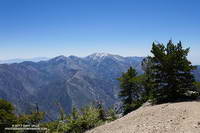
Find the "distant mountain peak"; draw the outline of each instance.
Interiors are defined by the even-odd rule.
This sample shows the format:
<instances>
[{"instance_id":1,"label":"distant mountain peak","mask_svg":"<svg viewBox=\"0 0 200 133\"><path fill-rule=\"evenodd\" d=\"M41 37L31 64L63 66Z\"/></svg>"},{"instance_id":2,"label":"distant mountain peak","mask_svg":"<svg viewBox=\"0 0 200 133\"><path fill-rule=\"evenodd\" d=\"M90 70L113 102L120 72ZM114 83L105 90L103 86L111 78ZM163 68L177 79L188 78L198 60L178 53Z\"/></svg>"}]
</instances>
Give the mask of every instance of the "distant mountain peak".
<instances>
[{"instance_id":1,"label":"distant mountain peak","mask_svg":"<svg viewBox=\"0 0 200 133\"><path fill-rule=\"evenodd\" d=\"M98 61L102 60L107 57L111 55L112 54L104 53L94 53L90 55L86 57L86 58L94 60L98 60Z\"/></svg>"},{"instance_id":2,"label":"distant mountain peak","mask_svg":"<svg viewBox=\"0 0 200 133\"><path fill-rule=\"evenodd\" d=\"M63 55L59 55L61 56L58 56L50 60L57 61L62 61L67 59L67 57Z\"/></svg>"},{"instance_id":3,"label":"distant mountain peak","mask_svg":"<svg viewBox=\"0 0 200 133\"><path fill-rule=\"evenodd\" d=\"M112 54L101 52L103 53L93 53L97 56L101 56L100 57L106 56L110 56Z\"/></svg>"},{"instance_id":4,"label":"distant mountain peak","mask_svg":"<svg viewBox=\"0 0 200 133\"><path fill-rule=\"evenodd\" d=\"M95 60L102 60L106 58L111 58L116 60L121 61L125 58L124 57L117 55L115 55L107 53L96 53L92 54L88 56L87 57L87 58Z\"/></svg>"},{"instance_id":5,"label":"distant mountain peak","mask_svg":"<svg viewBox=\"0 0 200 133\"><path fill-rule=\"evenodd\" d=\"M111 56L111 54L102 52L100 53L94 53L88 56L93 57L100 57Z\"/></svg>"}]
</instances>

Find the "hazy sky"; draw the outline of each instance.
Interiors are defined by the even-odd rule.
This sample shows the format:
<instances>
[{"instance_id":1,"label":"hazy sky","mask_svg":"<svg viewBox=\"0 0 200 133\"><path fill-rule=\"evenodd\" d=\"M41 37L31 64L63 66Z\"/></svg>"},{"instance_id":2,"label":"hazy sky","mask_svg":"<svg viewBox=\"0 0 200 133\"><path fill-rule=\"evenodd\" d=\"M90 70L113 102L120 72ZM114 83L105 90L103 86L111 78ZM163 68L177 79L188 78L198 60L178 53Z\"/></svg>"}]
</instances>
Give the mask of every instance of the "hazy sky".
<instances>
[{"instance_id":1,"label":"hazy sky","mask_svg":"<svg viewBox=\"0 0 200 133\"><path fill-rule=\"evenodd\" d=\"M84 56L96 52L105 52L127 56L145 56L150 54L151 45L154 40L165 43L171 38L176 42L180 40L182 41L185 47L190 47L191 49L190 58L194 64L200 64L200 0L0 0L0 60L5 59L17 58L46 57L52 57L60 55L71 55Z\"/></svg>"}]
</instances>

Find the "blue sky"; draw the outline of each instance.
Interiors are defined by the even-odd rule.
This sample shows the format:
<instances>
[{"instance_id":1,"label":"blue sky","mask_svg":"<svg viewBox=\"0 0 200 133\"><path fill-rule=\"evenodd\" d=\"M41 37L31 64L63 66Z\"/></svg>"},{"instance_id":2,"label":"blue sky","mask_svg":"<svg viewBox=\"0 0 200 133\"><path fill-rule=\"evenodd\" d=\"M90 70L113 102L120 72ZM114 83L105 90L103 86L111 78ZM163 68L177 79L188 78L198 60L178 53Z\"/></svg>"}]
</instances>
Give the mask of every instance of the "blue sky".
<instances>
[{"instance_id":1,"label":"blue sky","mask_svg":"<svg viewBox=\"0 0 200 133\"><path fill-rule=\"evenodd\" d=\"M154 40L165 43L172 38L176 42L180 40L182 41L185 47L190 47L191 49L190 58L194 64L200 64L200 7L200 0L0 0L0 60L5 59L18 58L47 57L52 57L60 55L71 55L84 56L96 52L104 52L122 55L125 56L145 56L150 54L151 45Z\"/></svg>"}]
</instances>

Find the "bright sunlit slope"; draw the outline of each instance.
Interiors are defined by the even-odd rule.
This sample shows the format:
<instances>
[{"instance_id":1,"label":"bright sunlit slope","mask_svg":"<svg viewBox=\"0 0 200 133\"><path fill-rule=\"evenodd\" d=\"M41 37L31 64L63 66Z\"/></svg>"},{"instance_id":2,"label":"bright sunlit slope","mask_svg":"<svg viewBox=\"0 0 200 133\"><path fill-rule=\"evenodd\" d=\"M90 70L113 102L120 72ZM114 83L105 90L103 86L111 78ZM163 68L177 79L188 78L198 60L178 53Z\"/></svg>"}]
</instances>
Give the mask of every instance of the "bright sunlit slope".
<instances>
[{"instance_id":1,"label":"bright sunlit slope","mask_svg":"<svg viewBox=\"0 0 200 133\"><path fill-rule=\"evenodd\" d=\"M130 113L122 118L112 122L96 128L92 130L87 132L88 133L199 133L200 131L200 102L194 101L195 102L190 102L170 103L153 106L150 106L142 107L135 111Z\"/></svg>"}]
</instances>

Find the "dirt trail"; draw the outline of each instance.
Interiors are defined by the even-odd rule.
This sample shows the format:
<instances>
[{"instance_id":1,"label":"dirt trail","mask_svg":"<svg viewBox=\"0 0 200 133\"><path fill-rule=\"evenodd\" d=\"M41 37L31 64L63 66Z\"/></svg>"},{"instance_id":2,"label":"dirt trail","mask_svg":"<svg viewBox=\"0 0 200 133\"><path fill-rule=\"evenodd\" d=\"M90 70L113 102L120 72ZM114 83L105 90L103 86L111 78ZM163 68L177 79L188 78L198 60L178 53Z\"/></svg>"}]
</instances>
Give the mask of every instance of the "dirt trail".
<instances>
[{"instance_id":1,"label":"dirt trail","mask_svg":"<svg viewBox=\"0 0 200 133\"><path fill-rule=\"evenodd\" d=\"M88 133L200 133L200 102L197 102L193 101L195 102L190 102L170 103L153 106L150 106L142 107L135 111L130 113L127 115L117 120L107 124L103 125L92 130L87 132Z\"/></svg>"}]
</instances>

